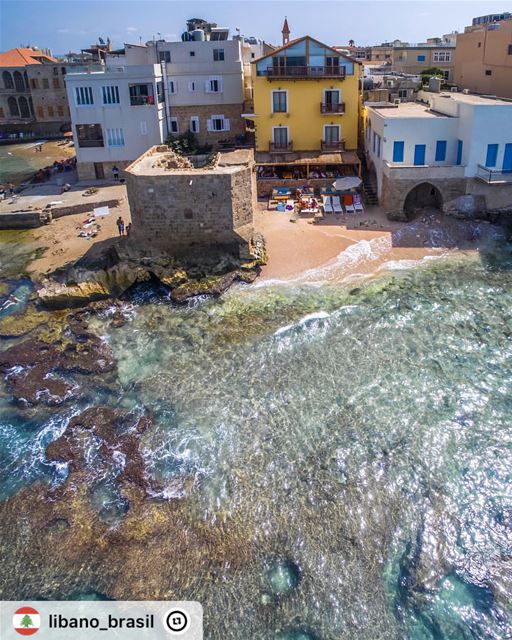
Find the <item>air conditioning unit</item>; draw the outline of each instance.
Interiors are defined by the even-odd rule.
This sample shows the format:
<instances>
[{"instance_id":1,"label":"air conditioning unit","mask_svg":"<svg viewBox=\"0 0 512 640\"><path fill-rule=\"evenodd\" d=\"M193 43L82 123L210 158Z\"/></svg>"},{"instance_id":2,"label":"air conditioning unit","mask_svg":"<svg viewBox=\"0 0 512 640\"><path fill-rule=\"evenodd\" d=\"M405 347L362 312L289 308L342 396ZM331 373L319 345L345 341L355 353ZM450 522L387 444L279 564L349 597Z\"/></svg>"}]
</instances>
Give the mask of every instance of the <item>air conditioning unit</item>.
<instances>
[{"instance_id":1,"label":"air conditioning unit","mask_svg":"<svg viewBox=\"0 0 512 640\"><path fill-rule=\"evenodd\" d=\"M395 98L393 102L394 105L399 105L401 103L401 99L399 98Z\"/></svg>"},{"instance_id":2,"label":"air conditioning unit","mask_svg":"<svg viewBox=\"0 0 512 640\"><path fill-rule=\"evenodd\" d=\"M458 87L451 87L450 90L452 92L458 92Z\"/></svg>"},{"instance_id":3,"label":"air conditioning unit","mask_svg":"<svg viewBox=\"0 0 512 640\"><path fill-rule=\"evenodd\" d=\"M462 93L466 95L470 94L470 90L468 89L463 89Z\"/></svg>"}]
</instances>

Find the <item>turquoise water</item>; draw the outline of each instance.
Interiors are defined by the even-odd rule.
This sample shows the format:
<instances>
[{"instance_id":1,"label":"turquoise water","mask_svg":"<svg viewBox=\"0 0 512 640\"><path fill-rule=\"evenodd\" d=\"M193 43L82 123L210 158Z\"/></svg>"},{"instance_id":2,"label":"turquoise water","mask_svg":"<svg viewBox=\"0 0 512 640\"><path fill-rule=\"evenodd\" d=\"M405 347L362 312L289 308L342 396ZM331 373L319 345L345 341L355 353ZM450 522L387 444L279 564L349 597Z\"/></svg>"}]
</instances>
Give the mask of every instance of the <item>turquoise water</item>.
<instances>
[{"instance_id":1,"label":"turquoise water","mask_svg":"<svg viewBox=\"0 0 512 640\"><path fill-rule=\"evenodd\" d=\"M30 155L20 154L21 150L31 149L37 140L34 142L9 145L0 145L0 184L4 184L12 181L17 183L33 175L38 169L43 168L53 163L53 158L47 157L45 153L41 153L31 152Z\"/></svg>"},{"instance_id":2,"label":"turquoise water","mask_svg":"<svg viewBox=\"0 0 512 640\"><path fill-rule=\"evenodd\" d=\"M182 499L192 519L212 528L233 518L244 533L246 554L238 567L209 560L208 553L198 565L182 562L160 568L180 597L200 600L205 608L207 638L281 640L406 638L412 640L506 639L512 636L512 485L512 259L508 246L487 254L445 258L354 285L339 284L237 287L218 300L200 300L178 309L156 291L141 287L125 305L126 325L112 329L109 314L95 318L91 327L109 342L118 361L118 386L114 391L93 382L81 405L21 414L11 406L4 391L0 396L0 488L4 497L40 477L58 486L66 476L65 466L50 465L44 458L44 444L61 434L71 414L102 401L125 409L150 409L156 425L143 436L143 451L149 474L162 484L157 500ZM123 570L95 566L99 587L80 583L81 565L75 575L61 576L59 597L93 593L112 598ZM126 510L105 476L90 497L105 523L115 528ZM27 571L24 598L37 589ZM157 547L147 547L144 562L151 563Z\"/></svg>"}]
</instances>

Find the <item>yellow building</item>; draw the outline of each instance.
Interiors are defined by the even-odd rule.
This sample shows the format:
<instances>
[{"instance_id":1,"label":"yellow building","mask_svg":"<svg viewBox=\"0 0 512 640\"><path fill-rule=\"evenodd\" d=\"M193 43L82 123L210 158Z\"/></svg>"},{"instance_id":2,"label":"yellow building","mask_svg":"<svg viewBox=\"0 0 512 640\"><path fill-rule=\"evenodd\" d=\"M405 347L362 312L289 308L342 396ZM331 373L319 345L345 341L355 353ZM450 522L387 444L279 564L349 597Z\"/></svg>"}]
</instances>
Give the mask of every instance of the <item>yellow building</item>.
<instances>
[{"instance_id":1,"label":"yellow building","mask_svg":"<svg viewBox=\"0 0 512 640\"><path fill-rule=\"evenodd\" d=\"M360 66L357 61L310 37L306 36L290 42L253 62L254 113L246 116L254 121L256 141L256 157L259 178L298 179L328 179L342 175L351 175L359 173L360 162L357 156L360 96Z\"/></svg>"}]
</instances>

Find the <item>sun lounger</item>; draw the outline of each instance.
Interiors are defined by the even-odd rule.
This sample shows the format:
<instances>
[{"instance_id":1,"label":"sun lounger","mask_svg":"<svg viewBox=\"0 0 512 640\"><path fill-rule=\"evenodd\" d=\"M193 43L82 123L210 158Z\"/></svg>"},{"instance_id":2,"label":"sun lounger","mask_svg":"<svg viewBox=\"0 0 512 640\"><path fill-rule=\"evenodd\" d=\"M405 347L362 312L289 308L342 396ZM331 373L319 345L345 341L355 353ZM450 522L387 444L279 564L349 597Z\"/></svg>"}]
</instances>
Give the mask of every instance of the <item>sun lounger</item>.
<instances>
[{"instance_id":1,"label":"sun lounger","mask_svg":"<svg viewBox=\"0 0 512 640\"><path fill-rule=\"evenodd\" d=\"M330 213L334 213L334 210L332 204L331 197L329 196L322 196L323 207L326 214Z\"/></svg>"},{"instance_id":2,"label":"sun lounger","mask_svg":"<svg viewBox=\"0 0 512 640\"><path fill-rule=\"evenodd\" d=\"M343 212L343 208L341 204L340 199L338 196L332 196L332 204L333 210L335 214L342 214Z\"/></svg>"},{"instance_id":3,"label":"sun lounger","mask_svg":"<svg viewBox=\"0 0 512 640\"><path fill-rule=\"evenodd\" d=\"M344 196L343 197L343 202L345 210L347 214L354 214L356 213L355 208L353 202L353 196L351 195L346 195Z\"/></svg>"},{"instance_id":4,"label":"sun lounger","mask_svg":"<svg viewBox=\"0 0 512 640\"><path fill-rule=\"evenodd\" d=\"M364 213L364 206L363 206L361 198L359 194L355 194L357 195L354 195L353 203L354 207L356 213Z\"/></svg>"}]
</instances>

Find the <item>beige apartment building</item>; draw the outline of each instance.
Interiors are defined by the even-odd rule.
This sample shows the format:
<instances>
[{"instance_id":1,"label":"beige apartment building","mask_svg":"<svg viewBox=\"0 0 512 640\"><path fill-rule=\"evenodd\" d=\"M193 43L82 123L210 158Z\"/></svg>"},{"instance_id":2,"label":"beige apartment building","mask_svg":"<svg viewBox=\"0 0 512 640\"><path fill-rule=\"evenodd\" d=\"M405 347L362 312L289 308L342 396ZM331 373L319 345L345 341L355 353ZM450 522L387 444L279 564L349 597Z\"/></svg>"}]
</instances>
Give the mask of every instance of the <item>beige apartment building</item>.
<instances>
[{"instance_id":1,"label":"beige apartment building","mask_svg":"<svg viewBox=\"0 0 512 640\"><path fill-rule=\"evenodd\" d=\"M454 82L462 89L467 89L478 94L493 95L504 98L512 98L512 17L498 22L490 22L478 23L466 28L465 33L459 35L457 42Z\"/></svg>"},{"instance_id":2,"label":"beige apartment building","mask_svg":"<svg viewBox=\"0 0 512 640\"><path fill-rule=\"evenodd\" d=\"M392 70L399 73L412 74L419 75L422 71L433 67L440 68L443 72L445 81L453 81L456 45L438 40L433 38L430 42L413 45L406 43L394 45L391 51Z\"/></svg>"}]
</instances>

